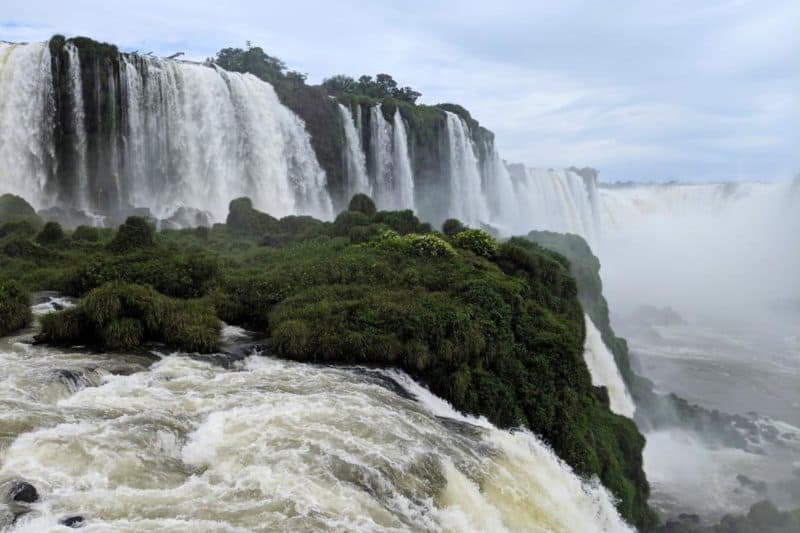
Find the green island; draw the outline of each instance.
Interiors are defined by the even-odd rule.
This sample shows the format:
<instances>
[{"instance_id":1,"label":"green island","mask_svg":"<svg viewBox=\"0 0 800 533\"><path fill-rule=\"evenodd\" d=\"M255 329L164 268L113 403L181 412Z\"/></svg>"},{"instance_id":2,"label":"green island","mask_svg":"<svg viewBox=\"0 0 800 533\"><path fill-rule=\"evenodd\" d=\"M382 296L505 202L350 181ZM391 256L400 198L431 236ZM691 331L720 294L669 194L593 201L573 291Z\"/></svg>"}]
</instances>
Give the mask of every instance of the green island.
<instances>
[{"instance_id":1,"label":"green island","mask_svg":"<svg viewBox=\"0 0 800 533\"><path fill-rule=\"evenodd\" d=\"M585 328L576 282L565 257L522 238L500 243L484 231L465 227L450 219L439 233L408 211L377 211L370 198L357 194L332 223L301 215L278 219L254 209L246 197L232 201L225 225L158 232L143 218L131 217L116 230L82 226L69 233L53 222L43 224L22 199L5 194L0 201L6 208L0 219L0 277L0 312L13 318L14 329L30 323L29 306L19 304L35 291L54 290L80 299L73 308L43 316L35 341L59 345L88 345L111 352L136 349L154 343L178 351L212 353L219 350L222 321L267 334L266 349L275 356L310 362L392 366L401 368L462 411L482 415L502 428L526 427L542 437L578 474L598 477L617 499L621 515L641 529L653 528L657 518L647 504L649 489L642 467L643 438L631 420L611 413L604 390L593 387L582 356Z\"/></svg>"}]
</instances>

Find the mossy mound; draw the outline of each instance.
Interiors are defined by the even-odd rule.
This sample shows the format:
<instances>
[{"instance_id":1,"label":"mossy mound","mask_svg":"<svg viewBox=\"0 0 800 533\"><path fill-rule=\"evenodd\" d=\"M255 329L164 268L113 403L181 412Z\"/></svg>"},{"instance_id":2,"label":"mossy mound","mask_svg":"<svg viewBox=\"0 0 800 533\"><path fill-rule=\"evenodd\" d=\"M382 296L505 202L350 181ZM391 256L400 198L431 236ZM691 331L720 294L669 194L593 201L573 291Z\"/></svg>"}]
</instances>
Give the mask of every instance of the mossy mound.
<instances>
[{"instance_id":1,"label":"mossy mound","mask_svg":"<svg viewBox=\"0 0 800 533\"><path fill-rule=\"evenodd\" d=\"M35 337L38 342L67 345L84 344L96 346L102 349L115 351L135 349L145 342L162 342L171 348L189 352L212 353L219 349L220 324L210 303L199 300L181 300L165 297L150 287L123 283L109 283L91 291L73 308L41 317L41 332Z\"/></svg>"},{"instance_id":2,"label":"mossy mound","mask_svg":"<svg viewBox=\"0 0 800 533\"><path fill-rule=\"evenodd\" d=\"M0 226L10 223L26 223L36 231L40 229L44 223L30 204L21 197L11 194L3 194L0 198Z\"/></svg>"},{"instance_id":3,"label":"mossy mound","mask_svg":"<svg viewBox=\"0 0 800 533\"><path fill-rule=\"evenodd\" d=\"M127 219L125 223L120 226L116 235L109 245L109 249L114 252L120 253L132 251L139 249L145 249L153 247L154 243L154 227L149 224L143 217L133 216Z\"/></svg>"},{"instance_id":4,"label":"mossy mound","mask_svg":"<svg viewBox=\"0 0 800 533\"><path fill-rule=\"evenodd\" d=\"M31 313L29 295L17 282L9 280L0 282L0 336L7 335L24 327L31 321Z\"/></svg>"}]
</instances>

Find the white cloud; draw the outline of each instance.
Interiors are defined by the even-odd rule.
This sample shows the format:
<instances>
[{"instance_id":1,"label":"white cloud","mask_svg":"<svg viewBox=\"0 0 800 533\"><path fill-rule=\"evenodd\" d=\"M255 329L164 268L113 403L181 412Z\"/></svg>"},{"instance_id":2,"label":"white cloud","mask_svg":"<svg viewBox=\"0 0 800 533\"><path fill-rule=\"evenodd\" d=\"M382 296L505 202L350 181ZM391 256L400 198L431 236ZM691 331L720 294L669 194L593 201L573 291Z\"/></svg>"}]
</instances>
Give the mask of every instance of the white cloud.
<instances>
[{"instance_id":1,"label":"white cloud","mask_svg":"<svg viewBox=\"0 0 800 533\"><path fill-rule=\"evenodd\" d=\"M75 0L69 4L42 0L5 5L0 18L0 40L43 40L53 33L83 34L127 48L166 54L184 50L189 58L202 59L224 46L242 46L249 39L318 82L327 75L387 72L422 92L425 103L460 102L484 125L495 131L506 159L548 166L575 164L598 166L606 179L633 179L655 175L686 179L724 179L739 175L789 176L800 170L797 87L800 83L796 60L800 45L800 4L795 0L726 0L632 3L624 0L551 2L543 1L410 0L401 4L363 1L331 2L297 0L293 2L219 1L168 2L156 0L111 4L97 0Z\"/></svg>"}]
</instances>

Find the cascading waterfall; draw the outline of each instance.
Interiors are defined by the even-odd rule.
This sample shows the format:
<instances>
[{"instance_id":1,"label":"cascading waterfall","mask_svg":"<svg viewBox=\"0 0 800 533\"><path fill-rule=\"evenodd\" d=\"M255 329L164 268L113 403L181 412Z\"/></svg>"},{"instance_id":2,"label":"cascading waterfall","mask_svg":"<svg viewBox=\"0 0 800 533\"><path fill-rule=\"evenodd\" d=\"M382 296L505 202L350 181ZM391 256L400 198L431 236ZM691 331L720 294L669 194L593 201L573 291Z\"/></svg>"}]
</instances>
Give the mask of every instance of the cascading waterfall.
<instances>
[{"instance_id":1,"label":"cascading waterfall","mask_svg":"<svg viewBox=\"0 0 800 533\"><path fill-rule=\"evenodd\" d=\"M302 122L280 103L272 87L249 74L230 73L203 65L123 55L128 106L127 111L129 129L126 160L134 163L126 168L125 182L132 185L131 196L133 205L159 206L162 212L181 206L191 206L210 211L217 220L224 220L229 200L241 196L251 197L255 207L277 216L300 212L328 218L333 211L325 186L325 175L317 162Z\"/></svg>"},{"instance_id":2,"label":"cascading waterfall","mask_svg":"<svg viewBox=\"0 0 800 533\"><path fill-rule=\"evenodd\" d=\"M449 153L450 191L451 204L450 209L450 216L472 225L477 225L483 222L488 222L489 216L488 207L483 192L478 160L475 154L472 140L468 126L454 113L447 111L447 133Z\"/></svg>"},{"instance_id":3,"label":"cascading waterfall","mask_svg":"<svg viewBox=\"0 0 800 533\"><path fill-rule=\"evenodd\" d=\"M409 155L407 133L400 112L396 111L391 124L385 119L380 104L370 108L370 140L373 177L372 177L375 200L379 207L383 209L414 209L414 182Z\"/></svg>"},{"instance_id":4,"label":"cascading waterfall","mask_svg":"<svg viewBox=\"0 0 800 533\"><path fill-rule=\"evenodd\" d=\"M56 168L53 134L55 105L49 43L21 45L0 44L0 181L3 191L19 194L40 208L71 197L71 207L110 212L130 206L148 207L159 218L183 206L209 211L217 221L225 218L229 201L239 196L250 196L255 207L279 217L298 212L328 219L333 215L324 172L318 163L303 122L279 101L272 87L249 74L229 73L211 66L125 54L82 66L76 46L69 41L64 47L69 110L61 115L69 117L71 170ZM93 73L93 90L82 86L82 69ZM93 116L93 139L87 139L87 113ZM86 153L90 151L95 159L90 161Z\"/></svg>"},{"instance_id":5,"label":"cascading waterfall","mask_svg":"<svg viewBox=\"0 0 800 533\"><path fill-rule=\"evenodd\" d=\"M80 60L77 48L69 42L66 47L68 59L68 70L69 92L71 100L71 109L72 127L74 136L73 147L75 162L75 190L73 194L79 209L86 209L90 208L89 197L89 189L87 159L87 139L83 95L83 87Z\"/></svg>"},{"instance_id":6,"label":"cascading waterfall","mask_svg":"<svg viewBox=\"0 0 800 533\"><path fill-rule=\"evenodd\" d=\"M376 201L382 208L392 204L393 188L393 178L392 127L384 118L380 105L375 105L370 110L370 139L373 189Z\"/></svg>"},{"instance_id":7,"label":"cascading waterfall","mask_svg":"<svg viewBox=\"0 0 800 533\"><path fill-rule=\"evenodd\" d=\"M591 201L591 195L582 177L570 170L562 169L544 169L528 168L512 165L515 192L522 212L529 214L521 218L514 227L515 232L526 233L532 229L545 230L583 235L591 244L596 241L595 207Z\"/></svg>"},{"instance_id":8,"label":"cascading waterfall","mask_svg":"<svg viewBox=\"0 0 800 533\"><path fill-rule=\"evenodd\" d=\"M414 183L408 147L408 139L405 125L399 110L396 109L393 120L393 158L394 162L393 167L395 191L395 206L399 209L414 209Z\"/></svg>"},{"instance_id":9,"label":"cascading waterfall","mask_svg":"<svg viewBox=\"0 0 800 533\"><path fill-rule=\"evenodd\" d=\"M344 127L346 146L345 159L347 182L347 199L358 193L372 194L367 172L365 155L361 142L361 136L354 123L352 114L348 108L341 104L338 104ZM357 116L360 129L360 106L357 106L358 112Z\"/></svg>"},{"instance_id":10,"label":"cascading waterfall","mask_svg":"<svg viewBox=\"0 0 800 533\"><path fill-rule=\"evenodd\" d=\"M606 387L609 397L610 408L615 413L632 418L635 411L635 406L617 366L613 355L603 341L601 334L588 315L585 315L586 335L584 350L584 359L590 372L593 385Z\"/></svg>"},{"instance_id":11,"label":"cascading waterfall","mask_svg":"<svg viewBox=\"0 0 800 533\"><path fill-rule=\"evenodd\" d=\"M53 117L51 54L46 42L27 45L0 43L0 181L3 191L23 196L36 207L48 207L54 199L46 195L46 187L54 170Z\"/></svg>"},{"instance_id":12,"label":"cascading waterfall","mask_svg":"<svg viewBox=\"0 0 800 533\"><path fill-rule=\"evenodd\" d=\"M253 355L228 367L180 354L164 356L153 365L147 357L62 350L19 342L25 336L0 340L0 484L23 478L38 488L42 500L13 523L13 509L0 500L0 526L19 532L52 530L64 516L84 516L86 529L109 532L150 530L239 531L309 530L390 531L630 531L618 515L608 492L594 481L583 481L534 435L526 431L503 432L482 419L463 416L401 372L309 365ZM244 334L236 328L225 328L229 343Z\"/></svg>"},{"instance_id":13,"label":"cascading waterfall","mask_svg":"<svg viewBox=\"0 0 800 533\"><path fill-rule=\"evenodd\" d=\"M520 213L527 212L525 206L519 205L510 173L493 143L487 149L489 156L482 163L483 182L489 208L491 222L504 234L511 234L513 229L519 224Z\"/></svg>"}]
</instances>

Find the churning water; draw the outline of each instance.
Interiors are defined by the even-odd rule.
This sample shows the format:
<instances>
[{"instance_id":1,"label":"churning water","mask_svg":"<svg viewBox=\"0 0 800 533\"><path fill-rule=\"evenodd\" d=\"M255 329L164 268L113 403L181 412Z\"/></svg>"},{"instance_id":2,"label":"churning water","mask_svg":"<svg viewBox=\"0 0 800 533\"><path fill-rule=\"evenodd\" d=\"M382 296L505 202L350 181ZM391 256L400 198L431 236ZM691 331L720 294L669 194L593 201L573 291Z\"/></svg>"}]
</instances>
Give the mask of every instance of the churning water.
<instances>
[{"instance_id":1,"label":"churning water","mask_svg":"<svg viewBox=\"0 0 800 533\"><path fill-rule=\"evenodd\" d=\"M85 531L263 531L286 530L426 531L628 531L606 491L595 482L580 480L532 433L501 431L482 419L462 416L401 372L319 366L283 361L253 353L236 361L224 356L201 359L182 354L142 355L89 353L83 350L59 350L28 344L30 332L1 341L0 359L0 483L21 478L37 486L42 499L28 508L0 503L0 521L14 531L45 531L56 528L60 519L77 514L85 518ZM244 333L235 328L225 328L228 343L242 342Z\"/></svg>"}]
</instances>

